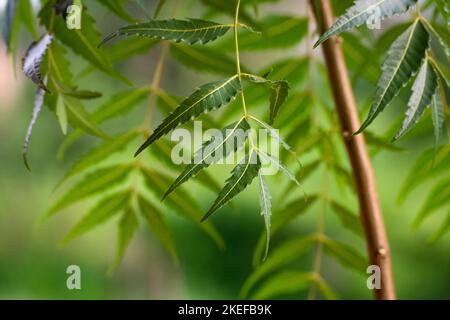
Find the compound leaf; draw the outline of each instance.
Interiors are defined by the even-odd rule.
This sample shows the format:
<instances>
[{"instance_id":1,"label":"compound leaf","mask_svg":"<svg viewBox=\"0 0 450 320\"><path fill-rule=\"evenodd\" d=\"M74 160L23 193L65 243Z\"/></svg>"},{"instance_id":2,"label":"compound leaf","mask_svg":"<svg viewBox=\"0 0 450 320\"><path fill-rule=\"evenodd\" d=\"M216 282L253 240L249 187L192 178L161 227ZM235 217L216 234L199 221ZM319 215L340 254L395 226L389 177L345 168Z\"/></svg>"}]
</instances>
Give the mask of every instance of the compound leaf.
<instances>
[{"instance_id":1,"label":"compound leaf","mask_svg":"<svg viewBox=\"0 0 450 320\"><path fill-rule=\"evenodd\" d=\"M349 29L357 27L374 19L382 20L393 16L407 12L409 8L416 4L418 0L356 0L353 6L348 9L345 14L338 18L336 22L332 26L332 27L321 36L314 46L315 48L331 37Z\"/></svg>"},{"instance_id":2,"label":"compound leaf","mask_svg":"<svg viewBox=\"0 0 450 320\"><path fill-rule=\"evenodd\" d=\"M204 113L217 109L222 106L228 104L236 95L241 89L241 84L237 74L231 78L207 84L202 86L189 97L185 100L157 127L153 133L147 140L138 150L135 155L136 156L157 140L178 126L183 124L199 116Z\"/></svg>"}]
</instances>

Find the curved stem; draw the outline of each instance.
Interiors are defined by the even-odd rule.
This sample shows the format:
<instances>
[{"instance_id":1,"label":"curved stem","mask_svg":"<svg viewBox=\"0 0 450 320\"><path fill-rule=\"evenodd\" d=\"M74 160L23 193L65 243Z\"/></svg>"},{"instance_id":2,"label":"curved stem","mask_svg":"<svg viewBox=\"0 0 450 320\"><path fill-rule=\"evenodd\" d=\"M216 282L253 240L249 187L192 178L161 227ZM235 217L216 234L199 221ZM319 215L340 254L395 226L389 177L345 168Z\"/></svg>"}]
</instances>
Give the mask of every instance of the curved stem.
<instances>
[{"instance_id":1,"label":"curved stem","mask_svg":"<svg viewBox=\"0 0 450 320\"><path fill-rule=\"evenodd\" d=\"M242 74L241 70L240 59L239 45L238 36L238 29L240 25L239 23L240 1L241 0L237 0L234 23L234 40L235 44L236 60L237 73L240 83L242 79ZM247 117L248 115L245 98L244 90L241 90L241 96L244 114L244 117Z\"/></svg>"},{"instance_id":2,"label":"curved stem","mask_svg":"<svg viewBox=\"0 0 450 320\"><path fill-rule=\"evenodd\" d=\"M378 197L374 171L372 165L364 138L362 134L355 136L352 133L357 131L360 126L360 122L355 99L339 38L333 37L322 45L323 52L325 57L329 79L341 128L341 132L351 164L354 182L359 202L360 216L365 232L366 242L370 264L378 266L381 271L381 289L374 289L374 294L377 299L396 299L396 295L392 270L390 250L388 240ZM328 30L335 21L330 0L310 0L321 32Z\"/></svg>"}]
</instances>

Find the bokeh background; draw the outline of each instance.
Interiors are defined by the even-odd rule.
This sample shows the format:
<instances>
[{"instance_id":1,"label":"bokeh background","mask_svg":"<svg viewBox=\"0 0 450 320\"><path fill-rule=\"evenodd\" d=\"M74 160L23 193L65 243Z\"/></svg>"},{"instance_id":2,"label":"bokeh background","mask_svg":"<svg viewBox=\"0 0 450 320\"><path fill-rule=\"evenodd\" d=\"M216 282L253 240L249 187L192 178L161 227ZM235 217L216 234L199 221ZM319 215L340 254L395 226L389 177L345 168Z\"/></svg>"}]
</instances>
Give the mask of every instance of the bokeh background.
<instances>
[{"instance_id":1,"label":"bokeh background","mask_svg":"<svg viewBox=\"0 0 450 320\"><path fill-rule=\"evenodd\" d=\"M106 273L113 259L116 239L116 221L111 221L64 247L59 247L59 241L84 213L85 205L75 205L42 225L38 225L38 219L54 198L54 189L64 172L92 143L92 139L83 139L60 161L55 157L63 137L54 114L45 109L41 114L32 138L30 157L33 171L29 173L24 167L21 156L23 139L31 114L35 90L33 85L22 76L19 66L14 68L4 46L0 43L0 299L236 299L241 286L252 270L251 259L255 245L264 227L260 216L257 191L254 186L234 200L234 210L228 207L221 210L212 220L226 240L226 250L222 252L194 225L167 211L171 227L175 235L180 261L177 265L153 237L150 231L142 224L130 246L119 269L112 276ZM411 224L429 189L430 183L420 188L402 205L397 204L398 192L417 156L433 144L431 135L419 133L401 142L404 152L381 152L373 158L379 188L379 192L392 251L395 280L399 297L405 299L450 299L450 234L432 246L427 244L428 237L441 225L443 215L434 215L417 231L412 231ZM322 272L341 298L372 298L363 277L325 257ZM180 95L187 95L194 85L204 82L205 78L169 59L162 86ZM158 49L119 66L121 70L138 82L143 84L151 80ZM104 98L92 102L92 109L123 85L94 72L79 86L104 92ZM276 12L303 15L307 14L306 1L285 0L276 5L263 7L261 12ZM364 243L344 230L336 218L329 214L326 227L328 234L337 236L364 249ZM318 207L296 220L289 230L303 234L314 231L316 224ZM66 267L72 264L80 265L82 273L82 291L69 291L66 287ZM118 20L93 3L92 8L101 29L104 33L120 25ZM243 62L260 66L282 55L295 54L306 48L304 43L297 48L271 53L268 60L249 54L244 55ZM204 209L213 201L215 194L194 185L190 186ZM202 12L196 1L184 1L178 15L198 16ZM390 109L372 128L373 132L385 133L389 117L400 114L401 110ZM354 89L360 106L374 91L374 86L361 86ZM121 125L142 121L145 104L121 121ZM321 185L322 175L318 174L312 177L304 187L308 193ZM270 179L271 187L286 182L278 176ZM20 44L20 55L26 48L29 40L25 35ZM72 62L74 71L84 65L74 56ZM313 263L308 255L301 263L302 269ZM217 168L217 174L221 179L225 177L228 169ZM154 7L156 1L147 1L149 13ZM351 203L355 200L350 195L342 201ZM305 298L306 294L299 294L290 298ZM4 9L5 1L0 1L0 11Z\"/></svg>"}]
</instances>

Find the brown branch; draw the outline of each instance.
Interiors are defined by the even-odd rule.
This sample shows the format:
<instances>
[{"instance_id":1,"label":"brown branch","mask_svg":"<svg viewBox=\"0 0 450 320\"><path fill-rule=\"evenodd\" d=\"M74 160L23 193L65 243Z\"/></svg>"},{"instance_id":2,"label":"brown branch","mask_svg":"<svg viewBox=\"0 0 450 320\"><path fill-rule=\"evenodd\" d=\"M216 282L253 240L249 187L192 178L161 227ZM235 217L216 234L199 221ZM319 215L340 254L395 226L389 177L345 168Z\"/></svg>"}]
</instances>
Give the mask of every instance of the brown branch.
<instances>
[{"instance_id":1,"label":"brown branch","mask_svg":"<svg viewBox=\"0 0 450 320\"><path fill-rule=\"evenodd\" d=\"M346 149L350 160L359 202L360 216L364 229L370 264L379 266L381 270L381 289L374 289L375 299L396 299L393 275L391 265L391 259L389 246L377 193L375 177L363 135L353 136L360 126L359 118L355 99L348 73L339 38L333 37L322 45L325 58L331 87ZM335 20L329 0L310 0L319 26L322 33L330 28Z\"/></svg>"}]
</instances>

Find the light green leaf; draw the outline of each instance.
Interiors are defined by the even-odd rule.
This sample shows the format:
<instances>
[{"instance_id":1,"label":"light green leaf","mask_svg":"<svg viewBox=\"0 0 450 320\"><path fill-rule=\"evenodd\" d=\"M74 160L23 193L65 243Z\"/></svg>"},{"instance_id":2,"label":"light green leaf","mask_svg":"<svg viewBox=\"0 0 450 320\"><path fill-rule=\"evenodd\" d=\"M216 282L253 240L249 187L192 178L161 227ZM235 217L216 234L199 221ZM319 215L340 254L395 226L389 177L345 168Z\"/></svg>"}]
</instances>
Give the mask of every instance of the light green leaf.
<instances>
[{"instance_id":1,"label":"light green leaf","mask_svg":"<svg viewBox=\"0 0 450 320\"><path fill-rule=\"evenodd\" d=\"M269 299L285 295L289 295L307 290L311 284L315 282L316 277L311 273L305 273L294 271L284 271L273 276L268 280L252 295L252 299L257 300Z\"/></svg>"},{"instance_id":2,"label":"light green leaf","mask_svg":"<svg viewBox=\"0 0 450 320\"><path fill-rule=\"evenodd\" d=\"M300 183L295 176L289 170L285 165L281 163L279 159L260 150L258 150L258 154L263 158L260 160L265 159L267 164L267 162L268 162L275 166L278 170L281 170L283 174L284 174L293 182L299 187L301 187ZM263 167L264 165L264 161L262 161Z\"/></svg>"},{"instance_id":3,"label":"light green leaf","mask_svg":"<svg viewBox=\"0 0 450 320\"><path fill-rule=\"evenodd\" d=\"M106 73L117 78L124 80L115 70L113 70L110 62L102 52L98 50L97 45L100 41L101 37L99 31L97 30L94 18L90 14L83 5L83 9L80 29L67 29L66 22L62 16L58 16L54 19L50 19L53 12L53 1L48 1L46 5L41 9L40 18L42 24L48 27L50 22L53 20L54 24L52 29L56 38L60 40L65 45L70 48L73 52L82 57L93 66Z\"/></svg>"},{"instance_id":4,"label":"light green leaf","mask_svg":"<svg viewBox=\"0 0 450 320\"><path fill-rule=\"evenodd\" d=\"M110 167L99 169L87 175L59 198L59 199L46 213L43 219L47 218L59 211L73 204L86 198L91 197L100 192L103 192L110 189L123 182L131 171L132 167L129 165L115 165Z\"/></svg>"},{"instance_id":5,"label":"light green leaf","mask_svg":"<svg viewBox=\"0 0 450 320\"><path fill-rule=\"evenodd\" d=\"M177 42L181 42L182 41L192 45L198 42L204 44L214 40L226 34L231 27L230 25L219 24L215 22L197 19L181 20L172 19L170 20L153 20L143 23L139 23L123 27L105 38L101 45L116 37L125 35L128 36L143 36L157 39L170 40Z\"/></svg>"},{"instance_id":6,"label":"light green leaf","mask_svg":"<svg viewBox=\"0 0 450 320\"><path fill-rule=\"evenodd\" d=\"M59 184L61 184L70 178L82 172L87 169L100 163L112 155L122 150L141 133L137 130L132 131L128 132L112 138L103 142L102 143L85 154L68 170L66 174L62 180Z\"/></svg>"},{"instance_id":7,"label":"light green leaf","mask_svg":"<svg viewBox=\"0 0 450 320\"><path fill-rule=\"evenodd\" d=\"M437 86L437 76L429 62L426 59L415 81L413 87L413 92L410 98L405 118L398 133L395 136L394 140L398 140L402 136L411 129L413 125L417 122L424 112L426 108L432 103L434 94L435 94Z\"/></svg>"},{"instance_id":8,"label":"light green leaf","mask_svg":"<svg viewBox=\"0 0 450 320\"><path fill-rule=\"evenodd\" d=\"M114 264L109 268L109 272L111 273L118 267L129 244L133 237L133 236L139 225L136 214L133 208L130 204L122 216L118 224L118 238L117 243L116 256Z\"/></svg>"},{"instance_id":9,"label":"light green leaf","mask_svg":"<svg viewBox=\"0 0 450 320\"><path fill-rule=\"evenodd\" d=\"M366 269L368 264L366 258L360 255L358 251L352 247L343 243L324 237L318 240L320 240L324 245L326 253L331 256L338 260L343 266L352 268L364 275L366 275Z\"/></svg>"},{"instance_id":10,"label":"light green leaf","mask_svg":"<svg viewBox=\"0 0 450 320\"><path fill-rule=\"evenodd\" d=\"M153 18L156 19L159 15L165 4L166 4L167 0L159 0L159 1L154 13Z\"/></svg>"},{"instance_id":11,"label":"light green leaf","mask_svg":"<svg viewBox=\"0 0 450 320\"><path fill-rule=\"evenodd\" d=\"M438 231L432 236L430 240L429 239L430 244L433 244L440 240L441 238L449 232L450 232L450 212L449 212L445 220L442 224Z\"/></svg>"},{"instance_id":12,"label":"light green leaf","mask_svg":"<svg viewBox=\"0 0 450 320\"><path fill-rule=\"evenodd\" d=\"M92 209L89 212L68 234L61 243L66 244L72 240L84 234L92 229L97 226L104 223L116 215L128 205L130 201L130 195L129 191L114 194L106 197L99 201L97 205Z\"/></svg>"},{"instance_id":13,"label":"light green leaf","mask_svg":"<svg viewBox=\"0 0 450 320\"><path fill-rule=\"evenodd\" d=\"M208 222L200 223L201 215L201 210L195 200L187 193L180 188L172 193L171 197L167 198L165 202L169 206L173 208L178 213L183 216L188 218L197 224L215 241L219 248L223 249L225 245L223 239L213 226L212 224ZM158 197L162 197L164 193L169 187L169 182L171 178L160 172L144 167L142 171L144 178L149 190Z\"/></svg>"},{"instance_id":14,"label":"light green leaf","mask_svg":"<svg viewBox=\"0 0 450 320\"><path fill-rule=\"evenodd\" d=\"M304 18L292 16L268 16L258 23L258 29L263 31L260 33L256 33L249 30L243 30L239 36L239 49L245 51L256 51L286 48L294 46L300 42L307 34L308 30L308 21ZM223 46L230 45L230 42L226 41Z\"/></svg>"},{"instance_id":15,"label":"light green leaf","mask_svg":"<svg viewBox=\"0 0 450 320\"><path fill-rule=\"evenodd\" d=\"M142 196L139 196L138 200L139 204L140 212L147 222L149 226L155 235L172 256L174 260L178 261L177 260L177 256L176 249L173 237L169 228L165 220L164 215Z\"/></svg>"},{"instance_id":16,"label":"light green leaf","mask_svg":"<svg viewBox=\"0 0 450 320\"><path fill-rule=\"evenodd\" d=\"M396 40L390 48L382 68L382 74L377 86L377 92L369 114L367 118L357 133L362 132L385 108L399 92L403 86L407 84L411 77L420 67L425 56L425 52L428 46L428 34L420 22L416 20L411 27Z\"/></svg>"},{"instance_id":17,"label":"light green leaf","mask_svg":"<svg viewBox=\"0 0 450 320\"><path fill-rule=\"evenodd\" d=\"M269 250L270 241L270 237L271 231L270 232L271 224L272 208L270 191L268 185L264 176L260 171L258 175L259 187L259 202L261 211L261 215L264 217L266 232L266 247L265 251L264 260L266 258Z\"/></svg>"},{"instance_id":18,"label":"light green leaf","mask_svg":"<svg viewBox=\"0 0 450 320\"><path fill-rule=\"evenodd\" d=\"M380 21L398 14L406 13L408 9L417 3L417 0L356 0L354 5L347 10L344 15L338 18L336 22L332 26L332 27L321 36L314 46L315 48L331 37L345 31L362 25L377 18Z\"/></svg>"},{"instance_id":19,"label":"light green leaf","mask_svg":"<svg viewBox=\"0 0 450 320\"><path fill-rule=\"evenodd\" d=\"M108 138L107 134L105 133L99 128L97 126L90 116L84 109L83 105L76 99L72 97L67 96L63 96L63 100L66 107L67 115L69 121L73 127L82 129L87 133L103 138Z\"/></svg>"},{"instance_id":20,"label":"light green leaf","mask_svg":"<svg viewBox=\"0 0 450 320\"><path fill-rule=\"evenodd\" d=\"M124 6L122 1L112 0L96 0L98 1L112 12L122 19L128 21L128 22L132 22L136 21L126 10Z\"/></svg>"},{"instance_id":21,"label":"light green leaf","mask_svg":"<svg viewBox=\"0 0 450 320\"><path fill-rule=\"evenodd\" d=\"M415 228L419 227L424 220L431 215L436 211L444 206L449 204L450 194L450 179L448 178L440 182L434 187L429 195L426 200L425 203L419 213L413 224L414 229Z\"/></svg>"},{"instance_id":22,"label":"light green leaf","mask_svg":"<svg viewBox=\"0 0 450 320\"><path fill-rule=\"evenodd\" d=\"M58 94L56 109L56 114L62 131L65 136L67 133L68 122L66 109L64 101L62 96Z\"/></svg>"},{"instance_id":23,"label":"light green leaf","mask_svg":"<svg viewBox=\"0 0 450 320\"><path fill-rule=\"evenodd\" d=\"M150 90L145 88L140 89L125 91L112 96L108 101L103 104L90 116L92 121L96 124L100 124L109 120L130 112L138 105L148 97ZM84 132L78 129L70 133L63 142L58 153L58 158L62 158L66 150L74 143L83 136Z\"/></svg>"},{"instance_id":24,"label":"light green leaf","mask_svg":"<svg viewBox=\"0 0 450 320\"><path fill-rule=\"evenodd\" d=\"M236 64L234 60L220 51L211 49L203 46L190 46L181 44L171 45L171 52L174 58L176 58L182 64L195 70L228 75L236 72Z\"/></svg>"},{"instance_id":25,"label":"light green leaf","mask_svg":"<svg viewBox=\"0 0 450 320\"><path fill-rule=\"evenodd\" d=\"M285 81L275 81L272 86L272 93L270 99L270 124L274 123L276 117L281 107L285 102L288 96L289 90L289 84Z\"/></svg>"},{"instance_id":26,"label":"light green leaf","mask_svg":"<svg viewBox=\"0 0 450 320\"><path fill-rule=\"evenodd\" d=\"M207 84L202 86L189 97L181 103L179 107L172 112L159 126L147 140L138 150L135 155L136 156L157 140L178 126L187 122L190 120L210 111L215 110L224 105L228 104L237 94L241 89L241 84L239 79L236 75L231 78Z\"/></svg>"},{"instance_id":27,"label":"light green leaf","mask_svg":"<svg viewBox=\"0 0 450 320\"><path fill-rule=\"evenodd\" d=\"M356 235L360 237L364 237L364 233L361 222L358 216L353 213L341 204L336 201L330 201L330 204L332 208L334 213L337 215L344 227L345 227Z\"/></svg>"},{"instance_id":28,"label":"light green leaf","mask_svg":"<svg viewBox=\"0 0 450 320\"><path fill-rule=\"evenodd\" d=\"M450 163L450 146L446 145L436 152L433 148L425 151L416 161L404 183L399 194L399 202L403 202L410 193L421 184L439 175L446 174L448 167L447 163Z\"/></svg>"},{"instance_id":29,"label":"light green leaf","mask_svg":"<svg viewBox=\"0 0 450 320\"><path fill-rule=\"evenodd\" d=\"M228 126L221 131L221 136L215 136L201 147L196 153L190 164L187 166L165 194L163 199L167 197L172 192L181 185L192 177L197 175L202 170L219 161L227 158L227 156L236 151L245 144L250 127L247 121L243 117L241 120Z\"/></svg>"},{"instance_id":30,"label":"light green leaf","mask_svg":"<svg viewBox=\"0 0 450 320\"><path fill-rule=\"evenodd\" d=\"M231 177L227 179L226 184L224 188L219 194L217 198L212 206L201 220L204 221L209 217L217 210L236 196L245 190L251 183L258 174L261 167L261 163L259 158L256 152L253 149L248 156L247 156L233 169Z\"/></svg>"},{"instance_id":31,"label":"light green leaf","mask_svg":"<svg viewBox=\"0 0 450 320\"><path fill-rule=\"evenodd\" d=\"M298 238L284 242L270 253L265 261L252 272L245 282L240 292L240 297L245 298L249 296L250 291L260 280L269 275L274 273L277 270L289 265L296 260L300 259L304 255L306 254L308 250L314 242L315 238L311 236Z\"/></svg>"},{"instance_id":32,"label":"light green leaf","mask_svg":"<svg viewBox=\"0 0 450 320\"><path fill-rule=\"evenodd\" d=\"M315 195L309 197L307 201L303 198L301 198L292 201L287 205L280 211L276 212L272 219L271 234L272 237L278 233L282 227L284 227L297 217L307 212L310 207L315 203L318 197ZM264 234L259 238L253 257L253 265L256 266L260 263L262 256L263 258L265 239ZM270 254L268 260L269 260L271 256Z\"/></svg>"}]
</instances>

